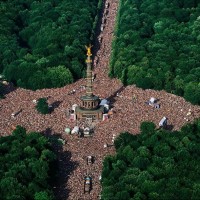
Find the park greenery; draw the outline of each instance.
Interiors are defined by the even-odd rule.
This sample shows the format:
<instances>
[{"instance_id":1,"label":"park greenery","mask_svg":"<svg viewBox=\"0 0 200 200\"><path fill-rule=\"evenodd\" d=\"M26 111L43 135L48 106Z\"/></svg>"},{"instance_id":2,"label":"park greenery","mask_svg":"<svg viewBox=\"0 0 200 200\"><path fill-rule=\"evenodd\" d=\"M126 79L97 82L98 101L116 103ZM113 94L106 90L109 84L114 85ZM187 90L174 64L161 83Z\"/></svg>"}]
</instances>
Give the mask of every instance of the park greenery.
<instances>
[{"instance_id":1,"label":"park greenery","mask_svg":"<svg viewBox=\"0 0 200 200\"><path fill-rule=\"evenodd\" d=\"M110 77L116 77L122 80L125 85L134 84L144 89L150 88L159 90L164 89L169 92L182 96L187 100L195 104L200 104L200 69L199 65L200 61L200 0L140 0L121 0L120 3L115 30L115 34L112 46L112 54L110 64L110 69L109 73Z\"/></svg>"},{"instance_id":2,"label":"park greenery","mask_svg":"<svg viewBox=\"0 0 200 200\"><path fill-rule=\"evenodd\" d=\"M50 186L50 183L55 172L55 163L56 155L52 152L50 143L48 139L39 133L35 132L26 133L26 129L20 126L17 126L10 136L0 137L0 195L0 199L4 200L8 199L13 200L50 200L54 199L54 196Z\"/></svg>"},{"instance_id":3,"label":"park greenery","mask_svg":"<svg viewBox=\"0 0 200 200\"><path fill-rule=\"evenodd\" d=\"M50 112L49 107L47 101L47 99L45 98L41 98L37 100L36 108L39 113L44 114L48 114Z\"/></svg>"},{"instance_id":4,"label":"park greenery","mask_svg":"<svg viewBox=\"0 0 200 200\"><path fill-rule=\"evenodd\" d=\"M175 131L171 132L163 129L157 130L155 128L155 124L151 122L143 122L141 125L141 134L136 135L132 135L126 132L119 135L116 139L114 143L116 150L116 155L112 156L108 156L104 159L102 175L102 199L127 200L127 199L142 200L150 199L155 200L161 199L194 200L199 198L200 194L200 173L199 169L200 163L200 120L198 120L192 124L188 124L182 127L180 131Z\"/></svg>"},{"instance_id":5,"label":"park greenery","mask_svg":"<svg viewBox=\"0 0 200 200\"><path fill-rule=\"evenodd\" d=\"M43 1L27 0L6 0L0 2L0 12L1 16L0 21L0 73L4 74L8 81L12 82L17 86L34 90L43 88L62 87L85 75L85 46L92 42L98 19L98 14L102 6L102 0L96 1L98 0L47 0Z\"/></svg>"}]
</instances>

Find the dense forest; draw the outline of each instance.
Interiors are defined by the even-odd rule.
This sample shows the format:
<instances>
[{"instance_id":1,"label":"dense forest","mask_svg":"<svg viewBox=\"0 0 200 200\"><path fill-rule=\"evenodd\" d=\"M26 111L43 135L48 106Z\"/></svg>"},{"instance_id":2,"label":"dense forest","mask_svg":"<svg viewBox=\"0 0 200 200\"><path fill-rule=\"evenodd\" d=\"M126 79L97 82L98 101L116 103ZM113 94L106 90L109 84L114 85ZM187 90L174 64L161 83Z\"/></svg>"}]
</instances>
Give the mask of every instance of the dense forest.
<instances>
[{"instance_id":1,"label":"dense forest","mask_svg":"<svg viewBox=\"0 0 200 200\"><path fill-rule=\"evenodd\" d=\"M121 79L124 84L135 84L139 87L146 89L147 88L155 89L159 90L164 89L169 92L182 96L187 100L195 104L200 104L200 24L200 0L121 0L120 2L115 31L115 35L112 46L112 57L110 63L110 77L116 77Z\"/></svg>"},{"instance_id":2,"label":"dense forest","mask_svg":"<svg viewBox=\"0 0 200 200\"><path fill-rule=\"evenodd\" d=\"M52 191L50 188L50 181L53 176L55 168L54 161L55 163L56 156L51 150L51 146L47 138L46 138L39 133L33 132L27 134L25 128L18 126L12 133L12 135L4 137L0 137L0 199L3 200L9 199L12 200L51 200L55 198Z\"/></svg>"},{"instance_id":3,"label":"dense forest","mask_svg":"<svg viewBox=\"0 0 200 200\"><path fill-rule=\"evenodd\" d=\"M117 152L115 156L107 156L104 161L102 175L102 199L126 200L129 199L139 200L152 199L163 199L167 200L172 199L182 200L195 199L199 199L200 193L200 173L199 169L200 163L200 121L197 121L192 124L188 124L182 127L180 131L155 130L155 125L151 122L143 122L141 125L141 134L137 135L132 135L128 133L121 133L116 139L114 143Z\"/></svg>"},{"instance_id":4,"label":"dense forest","mask_svg":"<svg viewBox=\"0 0 200 200\"><path fill-rule=\"evenodd\" d=\"M43 1L25 0L5 0L0 2L0 55L1 59L0 64L0 73L2 73L6 76L7 80L12 82L17 86L36 90L36 89L56 87L61 87L72 82L85 74L85 46L92 42L98 18L98 14L102 5L102 0L96 1L98 0L47 0Z\"/></svg>"}]
</instances>

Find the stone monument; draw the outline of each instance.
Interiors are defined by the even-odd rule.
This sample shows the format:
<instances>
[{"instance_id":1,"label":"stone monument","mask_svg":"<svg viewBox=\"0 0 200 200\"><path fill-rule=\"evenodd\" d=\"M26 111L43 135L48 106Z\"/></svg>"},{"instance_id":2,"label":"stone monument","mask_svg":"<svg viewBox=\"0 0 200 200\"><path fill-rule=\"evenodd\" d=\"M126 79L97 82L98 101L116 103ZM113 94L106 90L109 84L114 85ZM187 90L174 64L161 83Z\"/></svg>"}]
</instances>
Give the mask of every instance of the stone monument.
<instances>
[{"instance_id":1,"label":"stone monument","mask_svg":"<svg viewBox=\"0 0 200 200\"><path fill-rule=\"evenodd\" d=\"M99 97L94 95L93 92L93 88L92 65L91 55L92 56L91 50L92 46L90 45L88 46L86 46L87 52L87 58L86 62L87 66L86 85L86 94L80 98L82 102L82 104L81 106L77 106L75 110L76 118L78 120L84 120L91 119L92 121L97 120L102 120L103 115L104 107L99 105L100 104L100 100Z\"/></svg>"}]
</instances>

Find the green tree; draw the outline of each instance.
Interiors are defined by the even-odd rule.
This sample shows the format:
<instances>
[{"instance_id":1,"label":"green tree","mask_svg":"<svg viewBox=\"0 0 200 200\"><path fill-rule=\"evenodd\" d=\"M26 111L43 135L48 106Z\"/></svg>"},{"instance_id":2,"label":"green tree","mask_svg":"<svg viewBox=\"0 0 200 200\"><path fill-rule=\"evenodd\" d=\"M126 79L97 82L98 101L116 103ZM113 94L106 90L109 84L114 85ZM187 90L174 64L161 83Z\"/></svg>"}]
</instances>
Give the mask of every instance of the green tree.
<instances>
[{"instance_id":1,"label":"green tree","mask_svg":"<svg viewBox=\"0 0 200 200\"><path fill-rule=\"evenodd\" d=\"M49 109L48 105L47 100L46 98L42 98L38 99L36 107L37 111L41 113L42 114L48 114L49 113Z\"/></svg>"},{"instance_id":2,"label":"green tree","mask_svg":"<svg viewBox=\"0 0 200 200\"><path fill-rule=\"evenodd\" d=\"M142 134L150 135L154 133L156 127L154 123L152 122L142 122L140 126L140 130Z\"/></svg>"},{"instance_id":3,"label":"green tree","mask_svg":"<svg viewBox=\"0 0 200 200\"><path fill-rule=\"evenodd\" d=\"M34 198L34 200L52 200L53 199L52 196L45 191L43 192L39 192L35 193Z\"/></svg>"},{"instance_id":4,"label":"green tree","mask_svg":"<svg viewBox=\"0 0 200 200\"><path fill-rule=\"evenodd\" d=\"M192 85L200 82L200 76L198 72L200 57L199 44L200 39L199 35L200 25L198 16L198 13L200 2L196 1L170 1L164 0L159 2L147 0L140 1L128 2L125 0L121 0L117 17L117 21L115 29L115 37L113 41L109 76L120 78L124 84L134 84L144 89L150 88L159 90L164 89L169 92L185 97L189 101L194 104L199 104L198 90L196 86ZM189 98L190 95L185 95L191 87L195 92L193 96Z\"/></svg>"},{"instance_id":5,"label":"green tree","mask_svg":"<svg viewBox=\"0 0 200 200\"><path fill-rule=\"evenodd\" d=\"M181 130L172 132L163 130L156 130L154 124L150 122L141 123L141 134L128 136L128 133L123 133L118 136L115 141L116 143L116 155L107 157L103 162L102 181L102 198L105 199L110 198L118 200L119 199L185 199L194 199L198 197L199 189L198 181L200 177L198 172L200 161L199 157L200 153L198 146L199 146L200 141L197 137L199 130L199 119L192 124L185 125ZM150 138L153 142L149 142ZM144 137L145 135L149 137Z\"/></svg>"},{"instance_id":6,"label":"green tree","mask_svg":"<svg viewBox=\"0 0 200 200\"><path fill-rule=\"evenodd\" d=\"M185 89L184 96L186 100L190 101L195 104L200 104L200 83L197 83L192 82L188 83L185 87Z\"/></svg>"},{"instance_id":7,"label":"green tree","mask_svg":"<svg viewBox=\"0 0 200 200\"><path fill-rule=\"evenodd\" d=\"M30 133L26 133L26 129L18 125L10 136L0 138L0 153L1 157L0 162L0 187L1 199L25 199L29 200L38 199L54 199L53 193L50 189L50 183L52 177L54 176L55 170L52 166L53 162L55 162L56 156L51 150L51 145L47 138L39 133L32 132Z\"/></svg>"},{"instance_id":8,"label":"green tree","mask_svg":"<svg viewBox=\"0 0 200 200\"><path fill-rule=\"evenodd\" d=\"M78 0L72 1L68 0L64 1L59 0L39 1L30 0L26 1L8 0L1 3L0 13L4 17L1 17L0 24L1 33L0 38L1 43L0 54L1 59L0 64L0 73L4 73L7 79L12 82L17 86L35 90L37 89L55 87L61 87L72 82L82 77L85 70L85 50L84 46L93 42L94 38L93 36L96 31L97 22L102 6L102 0L97 1L93 0Z\"/></svg>"},{"instance_id":9,"label":"green tree","mask_svg":"<svg viewBox=\"0 0 200 200\"><path fill-rule=\"evenodd\" d=\"M50 87L60 87L65 86L65 85L73 82L73 78L71 72L63 66L57 66L59 67L47 68L47 75L46 75L48 83Z\"/></svg>"}]
</instances>

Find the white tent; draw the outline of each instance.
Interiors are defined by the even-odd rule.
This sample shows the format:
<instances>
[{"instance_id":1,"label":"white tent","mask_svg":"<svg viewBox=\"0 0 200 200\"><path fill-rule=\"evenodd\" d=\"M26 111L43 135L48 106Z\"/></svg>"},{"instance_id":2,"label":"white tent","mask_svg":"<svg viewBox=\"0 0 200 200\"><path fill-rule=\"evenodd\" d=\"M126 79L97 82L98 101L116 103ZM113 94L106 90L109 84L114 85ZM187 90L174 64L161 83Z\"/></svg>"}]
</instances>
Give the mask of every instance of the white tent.
<instances>
[{"instance_id":1,"label":"white tent","mask_svg":"<svg viewBox=\"0 0 200 200\"><path fill-rule=\"evenodd\" d=\"M149 101L149 103L154 104L156 100L154 97L151 97Z\"/></svg>"},{"instance_id":2,"label":"white tent","mask_svg":"<svg viewBox=\"0 0 200 200\"><path fill-rule=\"evenodd\" d=\"M75 113L75 110L78 105L77 104L74 104L72 105L72 109Z\"/></svg>"},{"instance_id":3,"label":"white tent","mask_svg":"<svg viewBox=\"0 0 200 200\"><path fill-rule=\"evenodd\" d=\"M103 105L107 104L109 105L109 101L106 99L102 99L100 103L100 105L105 106Z\"/></svg>"},{"instance_id":4,"label":"white tent","mask_svg":"<svg viewBox=\"0 0 200 200\"><path fill-rule=\"evenodd\" d=\"M167 123L167 118L165 117L163 117L159 123L159 126L162 127L166 125Z\"/></svg>"},{"instance_id":5,"label":"white tent","mask_svg":"<svg viewBox=\"0 0 200 200\"><path fill-rule=\"evenodd\" d=\"M71 133L74 134L78 134L79 132L79 128L80 127L76 126L72 129Z\"/></svg>"}]
</instances>

